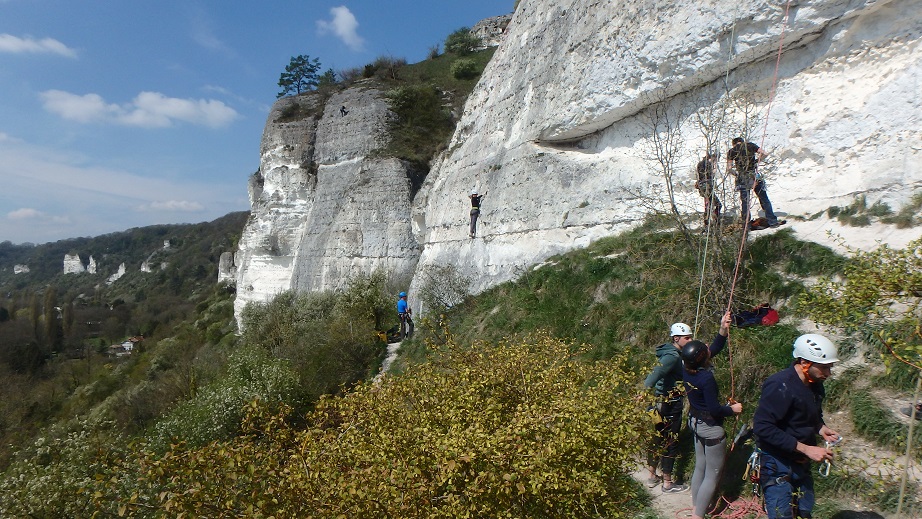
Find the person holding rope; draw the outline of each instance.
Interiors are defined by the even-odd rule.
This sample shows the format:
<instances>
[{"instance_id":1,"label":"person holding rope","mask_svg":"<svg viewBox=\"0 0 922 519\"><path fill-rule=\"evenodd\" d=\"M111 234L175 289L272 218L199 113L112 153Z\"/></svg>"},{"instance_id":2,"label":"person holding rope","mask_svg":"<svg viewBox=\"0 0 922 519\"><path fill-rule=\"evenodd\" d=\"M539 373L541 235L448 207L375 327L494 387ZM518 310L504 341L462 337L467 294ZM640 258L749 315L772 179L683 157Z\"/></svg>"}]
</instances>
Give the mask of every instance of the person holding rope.
<instances>
[{"instance_id":1,"label":"person holding rope","mask_svg":"<svg viewBox=\"0 0 922 519\"><path fill-rule=\"evenodd\" d=\"M742 137L737 137L732 140L732 146L727 154L727 172L735 166L736 172L736 188L739 192L741 207L740 216L742 225L748 225L750 220L749 206L750 202L750 188L754 191L764 212L769 227L777 227L781 224L775 214L766 190L766 185L758 170L758 164L769 154L754 143L745 141Z\"/></svg>"},{"instance_id":2,"label":"person holding rope","mask_svg":"<svg viewBox=\"0 0 922 519\"><path fill-rule=\"evenodd\" d=\"M821 435L828 445L837 443L842 437L824 423L821 403L825 397L824 382L830 375L833 364L838 362L837 348L828 338L817 334L805 334L796 339L793 346L794 361L790 367L767 378L763 385L759 403L753 418L753 428L757 446L761 451L760 482L769 519L810 518L815 501L810 461L823 462L832 460L834 454L830 448L817 446L817 435Z\"/></svg>"},{"instance_id":3,"label":"person holding rope","mask_svg":"<svg viewBox=\"0 0 922 519\"><path fill-rule=\"evenodd\" d=\"M706 155L702 159L696 166L697 178L695 186L699 193L704 199L705 206L704 215L704 226L703 231L706 231L710 221L719 222L722 205L716 194L714 182L715 172L715 166L719 156L717 151L712 150Z\"/></svg>"},{"instance_id":4,"label":"person holding rope","mask_svg":"<svg viewBox=\"0 0 922 519\"><path fill-rule=\"evenodd\" d=\"M729 311L722 318L719 331L709 347L705 343L696 340L690 341L683 346L681 354L684 365L683 379L689 403L688 427L694 433L695 459L695 466L691 482L691 493L693 505L693 519L703 519L710 506L717 488L726 457L726 434L723 428L724 417L739 415L742 411L742 404L731 401L727 406L720 403L717 382L710 368L710 359L725 347L732 317Z\"/></svg>"},{"instance_id":5,"label":"person holding rope","mask_svg":"<svg viewBox=\"0 0 922 519\"><path fill-rule=\"evenodd\" d=\"M647 459L650 476L647 483L652 488L662 483L662 491L668 493L679 493L687 490L689 486L673 483L672 476L675 460L679 450L678 438L681 428L684 405L684 396L681 388L676 385L682 379L682 367L680 355L681 348L692 339L692 330L687 324L679 322L673 324L670 328L671 341L657 347L656 356L659 363L646 378L644 383L646 388L653 388L657 402L655 408L658 420L648 450ZM662 476L656 476L657 465L661 466Z\"/></svg>"},{"instance_id":6,"label":"person holding rope","mask_svg":"<svg viewBox=\"0 0 922 519\"><path fill-rule=\"evenodd\" d=\"M397 305L397 311L400 322L400 339L401 341L412 336L414 329L414 324L412 318L412 310L409 306L407 300L407 293L403 291L399 293Z\"/></svg>"}]
</instances>

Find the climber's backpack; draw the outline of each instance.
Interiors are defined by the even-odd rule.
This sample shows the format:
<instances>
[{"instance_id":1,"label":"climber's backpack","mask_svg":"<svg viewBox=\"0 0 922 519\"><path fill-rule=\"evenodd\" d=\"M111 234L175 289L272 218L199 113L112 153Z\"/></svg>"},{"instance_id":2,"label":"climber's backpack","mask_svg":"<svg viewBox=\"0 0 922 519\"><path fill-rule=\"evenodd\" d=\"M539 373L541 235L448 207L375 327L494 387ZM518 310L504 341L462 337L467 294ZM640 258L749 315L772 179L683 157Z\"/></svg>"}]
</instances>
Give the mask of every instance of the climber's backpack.
<instances>
[{"instance_id":1,"label":"climber's backpack","mask_svg":"<svg viewBox=\"0 0 922 519\"><path fill-rule=\"evenodd\" d=\"M770 326L779 323L779 316L777 311L771 307L767 302L752 309L738 312L732 316L734 324L740 328L758 325Z\"/></svg>"}]
</instances>

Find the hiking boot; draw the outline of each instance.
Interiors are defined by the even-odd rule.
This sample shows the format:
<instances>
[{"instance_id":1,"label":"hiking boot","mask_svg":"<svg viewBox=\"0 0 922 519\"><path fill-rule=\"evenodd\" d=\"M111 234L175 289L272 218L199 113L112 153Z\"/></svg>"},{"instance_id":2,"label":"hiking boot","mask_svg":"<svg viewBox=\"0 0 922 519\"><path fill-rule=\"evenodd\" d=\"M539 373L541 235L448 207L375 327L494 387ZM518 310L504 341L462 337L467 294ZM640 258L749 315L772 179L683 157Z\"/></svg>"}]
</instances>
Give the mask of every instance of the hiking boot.
<instances>
[{"instance_id":1,"label":"hiking boot","mask_svg":"<svg viewBox=\"0 0 922 519\"><path fill-rule=\"evenodd\" d=\"M916 410L915 411L915 420L922 420L922 403L917 403L915 406ZM905 407L900 409L901 413L907 416L911 417L913 411L912 407Z\"/></svg>"},{"instance_id":2,"label":"hiking boot","mask_svg":"<svg viewBox=\"0 0 922 519\"><path fill-rule=\"evenodd\" d=\"M681 493L686 491L689 489L688 485L672 483L670 487L662 486L661 489L663 493Z\"/></svg>"}]
</instances>

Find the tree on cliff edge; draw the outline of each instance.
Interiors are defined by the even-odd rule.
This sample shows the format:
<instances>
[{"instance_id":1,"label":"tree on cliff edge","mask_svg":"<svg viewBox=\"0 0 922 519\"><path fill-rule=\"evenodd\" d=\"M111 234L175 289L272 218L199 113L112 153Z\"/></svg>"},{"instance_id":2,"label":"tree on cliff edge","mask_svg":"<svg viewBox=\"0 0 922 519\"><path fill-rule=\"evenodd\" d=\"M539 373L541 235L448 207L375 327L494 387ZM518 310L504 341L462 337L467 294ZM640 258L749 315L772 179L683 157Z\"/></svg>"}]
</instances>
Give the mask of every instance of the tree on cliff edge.
<instances>
[{"instance_id":1,"label":"tree on cliff edge","mask_svg":"<svg viewBox=\"0 0 922 519\"><path fill-rule=\"evenodd\" d=\"M290 94L297 95L315 88L318 86L320 78L318 72L321 67L320 62L318 58L311 59L309 55L300 55L292 58L289 64L281 75L278 84L282 89L277 96L277 99Z\"/></svg>"}]
</instances>

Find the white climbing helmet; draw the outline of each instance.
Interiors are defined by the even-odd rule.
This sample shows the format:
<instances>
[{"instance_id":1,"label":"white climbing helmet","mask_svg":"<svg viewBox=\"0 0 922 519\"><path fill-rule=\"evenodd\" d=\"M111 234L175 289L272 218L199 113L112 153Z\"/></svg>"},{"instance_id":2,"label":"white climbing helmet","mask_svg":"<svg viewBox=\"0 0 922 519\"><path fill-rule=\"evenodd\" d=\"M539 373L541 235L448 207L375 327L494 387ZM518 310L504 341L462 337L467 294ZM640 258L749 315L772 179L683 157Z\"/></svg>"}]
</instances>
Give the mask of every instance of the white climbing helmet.
<instances>
[{"instance_id":1,"label":"white climbing helmet","mask_svg":"<svg viewBox=\"0 0 922 519\"><path fill-rule=\"evenodd\" d=\"M472 188L471 193L471 195L477 195L478 193L478 192L477 188Z\"/></svg>"},{"instance_id":2,"label":"white climbing helmet","mask_svg":"<svg viewBox=\"0 0 922 519\"><path fill-rule=\"evenodd\" d=\"M793 358L806 360L820 364L831 364L839 361L837 354L837 347L827 338L818 334L805 334L796 339L793 346Z\"/></svg>"},{"instance_id":3,"label":"white climbing helmet","mask_svg":"<svg viewBox=\"0 0 922 519\"><path fill-rule=\"evenodd\" d=\"M672 325L670 329L670 336L691 336L692 334L691 328L685 323L677 322Z\"/></svg>"}]
</instances>

